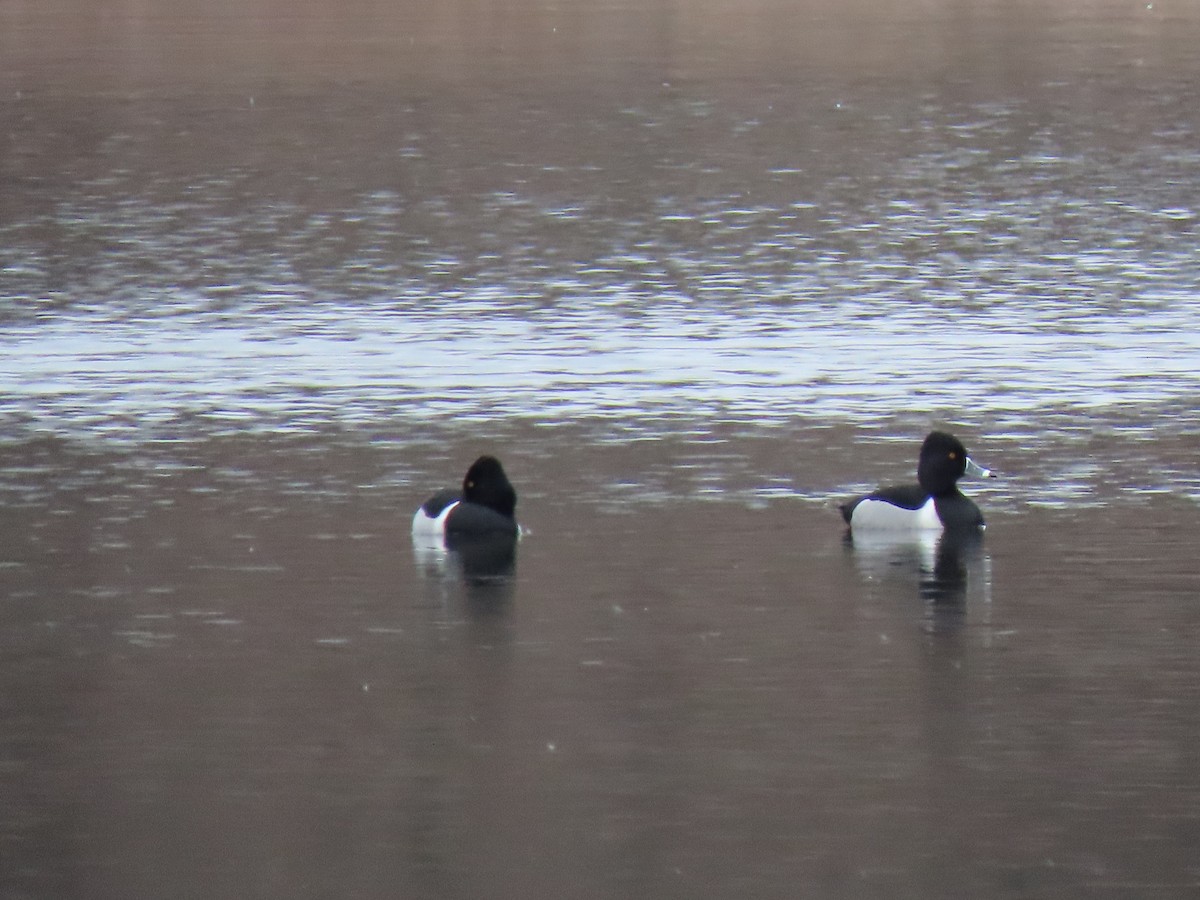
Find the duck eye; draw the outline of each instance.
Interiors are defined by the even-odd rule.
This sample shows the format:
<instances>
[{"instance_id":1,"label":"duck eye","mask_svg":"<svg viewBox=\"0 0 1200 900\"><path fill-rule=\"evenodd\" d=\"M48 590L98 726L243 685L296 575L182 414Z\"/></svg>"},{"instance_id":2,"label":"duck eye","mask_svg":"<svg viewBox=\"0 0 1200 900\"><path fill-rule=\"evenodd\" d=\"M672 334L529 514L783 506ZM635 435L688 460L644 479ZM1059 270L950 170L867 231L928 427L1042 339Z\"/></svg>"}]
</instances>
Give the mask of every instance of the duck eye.
<instances>
[{"instance_id":1,"label":"duck eye","mask_svg":"<svg viewBox=\"0 0 1200 900\"><path fill-rule=\"evenodd\" d=\"M469 488L473 488L475 486L475 482L473 481L468 481L466 486Z\"/></svg>"},{"instance_id":2,"label":"duck eye","mask_svg":"<svg viewBox=\"0 0 1200 900\"><path fill-rule=\"evenodd\" d=\"M957 458L957 455L955 451L950 451L949 454L949 459L953 460Z\"/></svg>"}]
</instances>

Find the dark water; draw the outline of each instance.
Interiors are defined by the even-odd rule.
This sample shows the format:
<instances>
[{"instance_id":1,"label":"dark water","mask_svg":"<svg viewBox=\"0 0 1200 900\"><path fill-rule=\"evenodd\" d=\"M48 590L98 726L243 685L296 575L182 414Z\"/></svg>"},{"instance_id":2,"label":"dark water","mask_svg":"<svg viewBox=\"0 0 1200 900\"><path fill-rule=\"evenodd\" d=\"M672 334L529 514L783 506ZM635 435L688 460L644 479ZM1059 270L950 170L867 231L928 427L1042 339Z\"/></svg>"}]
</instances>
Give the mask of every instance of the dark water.
<instances>
[{"instance_id":1,"label":"dark water","mask_svg":"<svg viewBox=\"0 0 1200 900\"><path fill-rule=\"evenodd\" d=\"M1185 897L1200 893L1200 468L1198 464L1200 12L1190 3L332 4L0 3L0 897ZM989 517L984 541L960 547L845 541L834 501L868 485L908 477L920 436L934 424L952 428L1001 479L968 487ZM407 526L414 506L486 449L506 460L527 531L510 572L490 577L412 548Z\"/></svg>"}]
</instances>

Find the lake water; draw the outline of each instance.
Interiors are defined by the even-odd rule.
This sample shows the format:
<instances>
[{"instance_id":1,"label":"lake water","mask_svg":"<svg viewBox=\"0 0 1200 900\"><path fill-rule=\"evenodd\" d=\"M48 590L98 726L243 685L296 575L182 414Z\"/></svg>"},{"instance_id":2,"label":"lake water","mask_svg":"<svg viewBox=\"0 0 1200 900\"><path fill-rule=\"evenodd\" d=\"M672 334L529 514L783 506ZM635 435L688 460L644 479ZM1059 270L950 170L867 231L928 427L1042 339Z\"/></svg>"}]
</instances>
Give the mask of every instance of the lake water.
<instances>
[{"instance_id":1,"label":"lake water","mask_svg":"<svg viewBox=\"0 0 1200 900\"><path fill-rule=\"evenodd\" d=\"M948 3L388 3L0 3L0 898L260 897L1194 897L1200 890L1200 406L1200 66L1200 9L1187 2ZM964 484L989 519L982 542L945 546L846 540L836 502L877 483L910 479L920 439L932 426L953 429L998 480ZM501 456L517 489L524 535L512 566L480 575L475 561L420 552L407 533L412 510L484 451Z\"/></svg>"}]
</instances>

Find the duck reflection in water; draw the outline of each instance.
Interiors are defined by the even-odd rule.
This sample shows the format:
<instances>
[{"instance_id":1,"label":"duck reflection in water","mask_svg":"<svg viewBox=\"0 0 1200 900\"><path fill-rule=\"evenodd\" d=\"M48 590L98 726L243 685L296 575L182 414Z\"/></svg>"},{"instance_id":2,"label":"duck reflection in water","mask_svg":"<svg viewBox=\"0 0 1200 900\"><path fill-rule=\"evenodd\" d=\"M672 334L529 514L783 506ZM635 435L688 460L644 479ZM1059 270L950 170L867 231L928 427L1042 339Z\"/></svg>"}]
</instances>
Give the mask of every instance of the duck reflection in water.
<instances>
[{"instance_id":1,"label":"duck reflection in water","mask_svg":"<svg viewBox=\"0 0 1200 900\"><path fill-rule=\"evenodd\" d=\"M432 536L414 536L413 548L415 561L419 570L428 578L438 581L457 581L464 585L471 597L482 601L503 602L511 597L515 577L518 539L516 535L492 534L468 536L447 535L444 539Z\"/></svg>"},{"instance_id":2,"label":"duck reflection in water","mask_svg":"<svg viewBox=\"0 0 1200 900\"><path fill-rule=\"evenodd\" d=\"M853 555L856 568L863 579L878 583L888 583L898 580L915 587L918 597L926 603L934 628L960 623L970 599L988 603L991 595L990 560L984 552L982 531L972 529L921 532L914 534L900 534L893 532L845 532L845 546Z\"/></svg>"}]
</instances>

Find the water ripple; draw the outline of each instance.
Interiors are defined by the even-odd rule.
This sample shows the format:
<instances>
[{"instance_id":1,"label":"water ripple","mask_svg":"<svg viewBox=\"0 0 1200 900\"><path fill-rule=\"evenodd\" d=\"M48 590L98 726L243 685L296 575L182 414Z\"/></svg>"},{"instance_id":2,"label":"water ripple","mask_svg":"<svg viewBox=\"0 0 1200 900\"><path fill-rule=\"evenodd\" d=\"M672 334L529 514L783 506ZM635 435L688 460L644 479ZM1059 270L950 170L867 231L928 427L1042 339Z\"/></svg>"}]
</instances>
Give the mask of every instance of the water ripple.
<instances>
[{"instance_id":1,"label":"water ripple","mask_svg":"<svg viewBox=\"0 0 1200 900\"><path fill-rule=\"evenodd\" d=\"M1197 195L1193 87L1168 83L1145 112L1155 126L1116 114L1101 122L1050 86L1044 98L965 101L933 93L914 97L867 84L854 96L796 95L780 85L750 100L667 91L631 106L598 99L585 117L572 98L497 94L490 105L459 99L435 111L384 93L263 99L251 111L141 99L83 111L45 101L47 118L87 118L98 136L93 152L62 182L38 174L38 157L17 133L0 240L5 300L0 313L0 429L80 434L116 440L170 439L184 428L290 431L374 421L623 420L643 428L665 417L773 425L798 416L863 423L893 415L1009 423L1037 417L1043 429L1075 415L1098 421L1191 408L1200 376L1200 323L1195 312ZM552 124L553 137L533 146L518 136ZM363 121L375 122L371 144L354 137Z\"/></svg>"}]
</instances>

